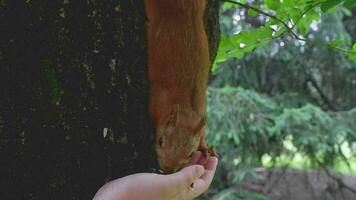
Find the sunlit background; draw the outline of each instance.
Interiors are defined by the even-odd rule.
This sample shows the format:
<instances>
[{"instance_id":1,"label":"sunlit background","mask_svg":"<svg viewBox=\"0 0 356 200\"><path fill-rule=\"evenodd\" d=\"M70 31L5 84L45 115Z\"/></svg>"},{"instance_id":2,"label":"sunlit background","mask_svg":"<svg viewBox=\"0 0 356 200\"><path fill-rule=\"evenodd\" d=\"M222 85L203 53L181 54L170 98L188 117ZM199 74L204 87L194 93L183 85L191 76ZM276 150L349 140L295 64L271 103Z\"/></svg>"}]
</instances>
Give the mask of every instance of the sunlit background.
<instances>
[{"instance_id":1,"label":"sunlit background","mask_svg":"<svg viewBox=\"0 0 356 200\"><path fill-rule=\"evenodd\" d=\"M351 47L356 40L356 8L345 4L331 4L320 8L320 1L290 1L241 1L283 20L293 33L276 20L268 16L231 3L224 3L221 8L220 20L222 35L219 51L209 84L208 129L209 143L217 148L220 158L219 168L212 188L202 199L222 200L237 199L286 199L290 200L309 199L354 199L356 195L356 148L356 63ZM297 5L286 8L287 2Z\"/></svg>"}]
</instances>

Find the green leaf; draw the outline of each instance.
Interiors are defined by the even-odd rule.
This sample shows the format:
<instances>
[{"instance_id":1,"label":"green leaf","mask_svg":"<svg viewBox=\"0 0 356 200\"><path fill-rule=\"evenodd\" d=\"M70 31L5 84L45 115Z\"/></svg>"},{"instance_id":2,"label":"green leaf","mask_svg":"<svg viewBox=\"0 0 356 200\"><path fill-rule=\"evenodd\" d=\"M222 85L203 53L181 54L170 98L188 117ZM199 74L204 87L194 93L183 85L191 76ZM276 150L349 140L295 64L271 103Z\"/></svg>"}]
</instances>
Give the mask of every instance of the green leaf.
<instances>
[{"instance_id":1,"label":"green leaf","mask_svg":"<svg viewBox=\"0 0 356 200\"><path fill-rule=\"evenodd\" d=\"M321 16L320 13L314 10L310 10L306 15L307 18L312 21L313 20L317 21L318 20L319 20Z\"/></svg>"},{"instance_id":2,"label":"green leaf","mask_svg":"<svg viewBox=\"0 0 356 200\"><path fill-rule=\"evenodd\" d=\"M351 9L356 6L356 1L354 0L346 0L343 5L347 8L350 9Z\"/></svg>"},{"instance_id":3,"label":"green leaf","mask_svg":"<svg viewBox=\"0 0 356 200\"><path fill-rule=\"evenodd\" d=\"M356 43L354 44L353 45L351 50L352 52L347 53L348 57L355 62L356 62Z\"/></svg>"},{"instance_id":4,"label":"green leaf","mask_svg":"<svg viewBox=\"0 0 356 200\"><path fill-rule=\"evenodd\" d=\"M240 50L240 49L236 42L236 38L235 40L233 35L233 37L229 37L223 36L220 41L220 43L217 56L215 60L216 64L217 63L223 62L230 58L239 58L243 57L244 53L244 51Z\"/></svg>"},{"instance_id":5,"label":"green leaf","mask_svg":"<svg viewBox=\"0 0 356 200\"><path fill-rule=\"evenodd\" d=\"M248 9L248 16L252 16L251 17L255 16L259 14L258 12L252 9Z\"/></svg>"},{"instance_id":6,"label":"green leaf","mask_svg":"<svg viewBox=\"0 0 356 200\"><path fill-rule=\"evenodd\" d=\"M278 0L265 0L264 2L267 7L268 8L274 10L276 10L280 8L281 4L282 3Z\"/></svg>"},{"instance_id":7,"label":"green leaf","mask_svg":"<svg viewBox=\"0 0 356 200\"><path fill-rule=\"evenodd\" d=\"M224 2L221 7L221 10L225 11L226 10L237 7L233 4L228 2Z\"/></svg>"},{"instance_id":8,"label":"green leaf","mask_svg":"<svg viewBox=\"0 0 356 200\"><path fill-rule=\"evenodd\" d=\"M218 66L217 62L214 62L212 68L211 69L212 73L216 73L218 68Z\"/></svg>"},{"instance_id":9,"label":"green leaf","mask_svg":"<svg viewBox=\"0 0 356 200\"><path fill-rule=\"evenodd\" d=\"M226 10L232 8L240 7L240 5L231 3L229 2L224 2L222 6L220 7L224 10ZM248 1L246 0L234 0L232 1L238 2L244 4Z\"/></svg>"},{"instance_id":10,"label":"green leaf","mask_svg":"<svg viewBox=\"0 0 356 200\"><path fill-rule=\"evenodd\" d=\"M245 4L247 1L248 0L235 0L238 2Z\"/></svg>"},{"instance_id":11,"label":"green leaf","mask_svg":"<svg viewBox=\"0 0 356 200\"><path fill-rule=\"evenodd\" d=\"M342 7L342 11L345 16L350 17L352 16L352 14L351 10L348 9L344 7Z\"/></svg>"},{"instance_id":12,"label":"green leaf","mask_svg":"<svg viewBox=\"0 0 356 200\"><path fill-rule=\"evenodd\" d=\"M230 37L222 36L219 47L217 56L215 60L216 63L223 62L230 58L242 58L245 54L250 52L259 47L266 45L272 38L272 30L268 27L263 27L247 32L242 32L236 35Z\"/></svg>"},{"instance_id":13,"label":"green leaf","mask_svg":"<svg viewBox=\"0 0 356 200\"><path fill-rule=\"evenodd\" d=\"M283 6L289 7L293 7L293 6L296 2L293 0L284 0L283 2Z\"/></svg>"},{"instance_id":14,"label":"green leaf","mask_svg":"<svg viewBox=\"0 0 356 200\"><path fill-rule=\"evenodd\" d=\"M335 7L343 1L341 0L329 0L321 4L321 6L320 6L322 11L325 13L329 11Z\"/></svg>"},{"instance_id":15,"label":"green leaf","mask_svg":"<svg viewBox=\"0 0 356 200\"><path fill-rule=\"evenodd\" d=\"M330 41L329 44L331 47L339 47L343 45L344 43L344 42L341 38L337 38L337 39Z\"/></svg>"}]
</instances>

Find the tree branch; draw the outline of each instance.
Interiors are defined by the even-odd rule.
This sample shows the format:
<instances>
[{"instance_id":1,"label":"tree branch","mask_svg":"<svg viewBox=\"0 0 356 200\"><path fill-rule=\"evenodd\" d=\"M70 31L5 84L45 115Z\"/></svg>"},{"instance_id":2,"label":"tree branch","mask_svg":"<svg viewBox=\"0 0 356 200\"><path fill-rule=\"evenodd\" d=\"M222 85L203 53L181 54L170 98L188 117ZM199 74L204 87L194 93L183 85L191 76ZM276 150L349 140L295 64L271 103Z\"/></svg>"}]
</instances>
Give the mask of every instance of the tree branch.
<instances>
[{"instance_id":1,"label":"tree branch","mask_svg":"<svg viewBox=\"0 0 356 200\"><path fill-rule=\"evenodd\" d=\"M343 182L342 178L336 176L331 173L329 169L325 166L324 165L319 159L316 159L316 161L318 164L327 175L328 176L335 181L338 185L339 186L342 188L344 188L355 194L356 194L356 189L353 188L344 183L344 180Z\"/></svg>"},{"instance_id":2,"label":"tree branch","mask_svg":"<svg viewBox=\"0 0 356 200\"><path fill-rule=\"evenodd\" d=\"M250 9L261 14L277 21L281 23L286 30L286 31L281 32L278 36L273 38L278 38L284 34L286 32L290 33L297 40L307 42L311 42L307 40L303 38L302 38L295 32L293 30L298 23L303 17L306 14L314 8L325 2L325 1L314 3L316 4L312 5L302 12L302 14L298 17L294 23L293 23L289 20L287 21L292 23L291 27L282 19L261 9L259 9L250 5L246 4L245 4L231 0L220 0L220 1L229 3L237 5L242 7L246 9L246 10ZM330 47L345 53L356 53L356 52L352 50L346 49L340 47L336 47L328 45ZM271 28L274 32L278 31L272 28Z\"/></svg>"},{"instance_id":3,"label":"tree branch","mask_svg":"<svg viewBox=\"0 0 356 200\"><path fill-rule=\"evenodd\" d=\"M307 84L308 83L312 83L310 84L316 89L320 96L320 97L325 104L326 104L329 109L333 111L337 111L337 109L332 103L332 102L322 90L315 80L311 77L310 77L305 80Z\"/></svg>"},{"instance_id":4,"label":"tree branch","mask_svg":"<svg viewBox=\"0 0 356 200\"><path fill-rule=\"evenodd\" d=\"M294 28L296 25L301 19L306 14L311 10L319 5L323 3L324 2L319 2L311 6L302 13L295 22L292 26L291 29L295 29Z\"/></svg>"},{"instance_id":5,"label":"tree branch","mask_svg":"<svg viewBox=\"0 0 356 200\"><path fill-rule=\"evenodd\" d=\"M288 24L281 19L274 15L268 13L260 9L254 7L247 4L245 4L231 0L221 0L221 1L238 5L246 9L250 9L263 15L270 17L270 18L275 20L279 22L286 28L287 32L291 33L294 37L295 39L303 41L307 41L296 34L293 30L294 27L289 27ZM304 12L303 16L305 14Z\"/></svg>"}]
</instances>

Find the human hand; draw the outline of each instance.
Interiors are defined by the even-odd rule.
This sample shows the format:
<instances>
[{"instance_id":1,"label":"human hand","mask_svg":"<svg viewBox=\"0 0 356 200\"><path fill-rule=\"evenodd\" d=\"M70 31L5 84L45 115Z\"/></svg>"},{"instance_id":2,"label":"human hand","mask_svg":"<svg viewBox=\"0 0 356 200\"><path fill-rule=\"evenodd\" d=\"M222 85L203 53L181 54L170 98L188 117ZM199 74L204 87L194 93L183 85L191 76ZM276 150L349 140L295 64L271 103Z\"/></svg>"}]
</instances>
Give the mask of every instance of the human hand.
<instances>
[{"instance_id":1,"label":"human hand","mask_svg":"<svg viewBox=\"0 0 356 200\"><path fill-rule=\"evenodd\" d=\"M217 165L218 161L216 157L206 157L200 152L198 151L194 153L190 162L185 168L175 173L167 175L162 175L151 173L142 173L130 175L110 182L101 187L92 200L190 200L200 195L208 189L212 181Z\"/></svg>"}]
</instances>

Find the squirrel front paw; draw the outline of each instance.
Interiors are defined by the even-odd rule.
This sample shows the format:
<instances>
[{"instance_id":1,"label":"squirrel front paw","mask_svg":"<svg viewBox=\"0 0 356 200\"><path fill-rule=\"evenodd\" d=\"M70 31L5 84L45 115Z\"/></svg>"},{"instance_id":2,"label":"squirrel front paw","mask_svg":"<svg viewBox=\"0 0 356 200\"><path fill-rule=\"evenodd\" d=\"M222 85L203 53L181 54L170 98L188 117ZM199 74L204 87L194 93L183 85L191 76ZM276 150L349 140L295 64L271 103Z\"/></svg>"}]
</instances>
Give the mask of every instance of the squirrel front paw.
<instances>
[{"instance_id":1,"label":"squirrel front paw","mask_svg":"<svg viewBox=\"0 0 356 200\"><path fill-rule=\"evenodd\" d=\"M218 155L215 148L213 147L209 147L208 149L208 153L212 156L218 157Z\"/></svg>"},{"instance_id":2,"label":"squirrel front paw","mask_svg":"<svg viewBox=\"0 0 356 200\"><path fill-rule=\"evenodd\" d=\"M212 156L218 157L218 153L217 155L215 148L214 147L202 146L197 149L202 152L205 157Z\"/></svg>"}]
</instances>

